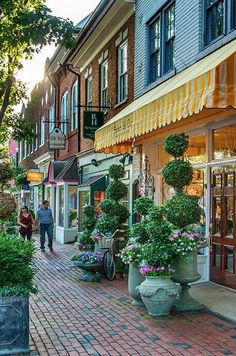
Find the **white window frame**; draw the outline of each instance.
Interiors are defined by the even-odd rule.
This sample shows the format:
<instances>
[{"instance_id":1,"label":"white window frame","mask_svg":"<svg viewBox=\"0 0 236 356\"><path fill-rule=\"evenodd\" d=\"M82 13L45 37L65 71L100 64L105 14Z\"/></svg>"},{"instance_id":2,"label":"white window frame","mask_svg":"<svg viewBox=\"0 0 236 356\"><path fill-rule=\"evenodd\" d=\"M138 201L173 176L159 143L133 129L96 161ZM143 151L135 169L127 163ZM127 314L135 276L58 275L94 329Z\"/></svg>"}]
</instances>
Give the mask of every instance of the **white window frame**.
<instances>
[{"instance_id":1,"label":"white window frame","mask_svg":"<svg viewBox=\"0 0 236 356\"><path fill-rule=\"evenodd\" d=\"M71 131L75 130L78 126L78 78L73 85L72 87L71 96Z\"/></svg>"},{"instance_id":2,"label":"white window frame","mask_svg":"<svg viewBox=\"0 0 236 356\"><path fill-rule=\"evenodd\" d=\"M39 147L43 146L45 143L45 119L43 115L42 118L40 120L40 145Z\"/></svg>"},{"instance_id":3,"label":"white window frame","mask_svg":"<svg viewBox=\"0 0 236 356\"><path fill-rule=\"evenodd\" d=\"M127 100L128 94L128 41L125 41L119 46L118 51L118 103L121 103ZM122 87L123 88L125 89L123 91Z\"/></svg>"},{"instance_id":4,"label":"white window frame","mask_svg":"<svg viewBox=\"0 0 236 356\"><path fill-rule=\"evenodd\" d=\"M25 159L27 155L27 143L28 142L24 141L23 155L23 159Z\"/></svg>"},{"instance_id":5,"label":"white window frame","mask_svg":"<svg viewBox=\"0 0 236 356\"><path fill-rule=\"evenodd\" d=\"M35 142L35 152L38 148L38 120L35 124L35 135L36 133Z\"/></svg>"},{"instance_id":6,"label":"white window frame","mask_svg":"<svg viewBox=\"0 0 236 356\"><path fill-rule=\"evenodd\" d=\"M86 83L86 102L87 108L85 109L89 110L92 110L92 98L93 94L92 89L92 75L91 75L87 78Z\"/></svg>"},{"instance_id":7,"label":"white window frame","mask_svg":"<svg viewBox=\"0 0 236 356\"><path fill-rule=\"evenodd\" d=\"M48 133L51 133L53 130L55 126L55 121L54 112L55 108L53 104L49 109L49 116L48 114L49 118L48 131Z\"/></svg>"},{"instance_id":8,"label":"white window frame","mask_svg":"<svg viewBox=\"0 0 236 356\"><path fill-rule=\"evenodd\" d=\"M105 113L107 112L107 109L103 107L107 106L108 102L108 60L104 62L103 62L100 67L100 106L102 107L101 110L102 111Z\"/></svg>"},{"instance_id":9,"label":"white window frame","mask_svg":"<svg viewBox=\"0 0 236 356\"><path fill-rule=\"evenodd\" d=\"M19 164L22 160L22 141L20 141L19 144Z\"/></svg>"},{"instance_id":10,"label":"white window frame","mask_svg":"<svg viewBox=\"0 0 236 356\"><path fill-rule=\"evenodd\" d=\"M61 131L65 134L67 134L68 130L68 91L66 91L63 95L61 99Z\"/></svg>"}]
</instances>

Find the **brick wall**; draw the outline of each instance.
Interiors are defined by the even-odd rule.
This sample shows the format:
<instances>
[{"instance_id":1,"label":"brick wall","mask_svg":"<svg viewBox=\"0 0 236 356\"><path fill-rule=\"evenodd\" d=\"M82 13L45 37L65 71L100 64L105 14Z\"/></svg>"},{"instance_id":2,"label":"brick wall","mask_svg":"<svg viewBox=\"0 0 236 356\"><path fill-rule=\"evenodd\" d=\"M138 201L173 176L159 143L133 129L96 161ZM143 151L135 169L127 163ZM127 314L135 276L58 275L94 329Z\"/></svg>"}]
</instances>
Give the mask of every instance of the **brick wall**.
<instances>
[{"instance_id":1,"label":"brick wall","mask_svg":"<svg viewBox=\"0 0 236 356\"><path fill-rule=\"evenodd\" d=\"M111 100L112 109L109 109L107 113L104 118L105 122L109 121L109 120L125 107L133 101L134 93L134 21L134 14L129 19L117 32L113 37L104 47L101 51L85 69L81 74L81 105L86 105L86 81L85 74L89 68L92 68L93 88L93 106L99 106L100 102L100 66L98 61L101 56L101 54L108 50L108 99ZM121 32L126 30L128 28L128 33L127 37L128 41L128 97L126 102L116 107L117 103L117 47L115 43ZM83 127L81 124L81 151L93 148L93 141L82 137ZM81 108L81 123L83 116L83 111ZM96 111L97 109L93 109Z\"/></svg>"}]
</instances>

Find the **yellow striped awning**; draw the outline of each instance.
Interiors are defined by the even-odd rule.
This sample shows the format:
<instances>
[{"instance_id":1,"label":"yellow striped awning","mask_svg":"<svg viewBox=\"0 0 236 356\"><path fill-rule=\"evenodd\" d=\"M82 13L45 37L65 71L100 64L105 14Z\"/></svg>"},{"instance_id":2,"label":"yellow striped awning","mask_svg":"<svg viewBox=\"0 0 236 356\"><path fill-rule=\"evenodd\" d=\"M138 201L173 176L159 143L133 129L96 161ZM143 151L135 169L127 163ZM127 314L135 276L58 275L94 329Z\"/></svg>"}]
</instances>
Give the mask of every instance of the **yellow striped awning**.
<instances>
[{"instance_id":1,"label":"yellow striped awning","mask_svg":"<svg viewBox=\"0 0 236 356\"><path fill-rule=\"evenodd\" d=\"M192 115L193 113L197 114L204 108L226 108L230 106L236 109L236 39L204 58L148 92L141 97L135 100L95 132L95 151L99 152L122 153L130 153L132 149L132 140L148 133Z\"/></svg>"}]
</instances>

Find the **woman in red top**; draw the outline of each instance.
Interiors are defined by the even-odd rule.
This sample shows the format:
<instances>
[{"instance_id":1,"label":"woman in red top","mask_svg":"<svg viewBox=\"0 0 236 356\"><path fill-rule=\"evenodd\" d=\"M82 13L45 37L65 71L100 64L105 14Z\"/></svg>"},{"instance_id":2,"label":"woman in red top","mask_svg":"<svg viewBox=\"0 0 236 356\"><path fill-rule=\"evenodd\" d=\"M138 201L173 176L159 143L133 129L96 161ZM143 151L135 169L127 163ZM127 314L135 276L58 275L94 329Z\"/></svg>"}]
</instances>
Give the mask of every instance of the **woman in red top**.
<instances>
[{"instance_id":1,"label":"woman in red top","mask_svg":"<svg viewBox=\"0 0 236 356\"><path fill-rule=\"evenodd\" d=\"M30 240L32 235L32 229L33 219L31 215L28 210L27 206L23 206L20 210L20 213L18 219L18 223L20 226L19 231L22 238L25 239L25 236L27 236L27 240Z\"/></svg>"}]
</instances>

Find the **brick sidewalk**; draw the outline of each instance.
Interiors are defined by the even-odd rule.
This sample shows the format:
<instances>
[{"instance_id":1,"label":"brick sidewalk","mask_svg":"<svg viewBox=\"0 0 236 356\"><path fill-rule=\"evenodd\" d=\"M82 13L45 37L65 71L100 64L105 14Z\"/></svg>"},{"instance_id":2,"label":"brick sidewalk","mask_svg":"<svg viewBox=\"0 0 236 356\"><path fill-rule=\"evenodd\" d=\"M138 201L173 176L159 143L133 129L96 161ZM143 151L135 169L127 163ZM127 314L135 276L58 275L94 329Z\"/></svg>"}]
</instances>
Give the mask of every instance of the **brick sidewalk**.
<instances>
[{"instance_id":1,"label":"brick sidewalk","mask_svg":"<svg viewBox=\"0 0 236 356\"><path fill-rule=\"evenodd\" d=\"M127 282L119 281L110 282L105 280L101 283L88 283L80 282L78 270L71 265L70 257L73 253L74 246L54 244L55 251L54 255L48 252L44 254L38 251L36 255L36 265L38 270L36 278L36 283L39 289L39 293L31 298L30 314L31 318L31 337L30 341L31 355L68 355L72 356L77 355L169 355L236 355L236 324L226 322L215 316L207 313L174 315L160 319L150 318L144 309L137 309L130 304L131 300L127 293Z\"/></svg>"}]
</instances>

